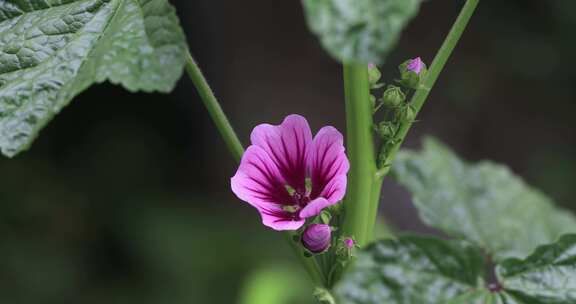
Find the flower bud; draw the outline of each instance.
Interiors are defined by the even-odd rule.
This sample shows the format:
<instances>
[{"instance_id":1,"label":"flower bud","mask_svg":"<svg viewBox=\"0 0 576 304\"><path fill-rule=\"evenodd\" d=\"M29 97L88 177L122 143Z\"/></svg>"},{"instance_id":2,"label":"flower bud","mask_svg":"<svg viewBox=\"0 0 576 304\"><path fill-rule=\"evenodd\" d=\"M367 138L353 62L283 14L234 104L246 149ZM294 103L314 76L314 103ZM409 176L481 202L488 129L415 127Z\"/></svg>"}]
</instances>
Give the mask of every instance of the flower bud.
<instances>
[{"instance_id":1,"label":"flower bud","mask_svg":"<svg viewBox=\"0 0 576 304\"><path fill-rule=\"evenodd\" d=\"M304 247L308 250L313 253L320 253L324 251L330 247L331 241L331 226L324 224L310 224L305 230L302 235L301 241Z\"/></svg>"},{"instance_id":2,"label":"flower bud","mask_svg":"<svg viewBox=\"0 0 576 304\"><path fill-rule=\"evenodd\" d=\"M427 67L419 57L408 60L400 65L399 69L401 77L400 83L405 86L414 89L418 89L420 83L427 71Z\"/></svg>"},{"instance_id":3,"label":"flower bud","mask_svg":"<svg viewBox=\"0 0 576 304\"><path fill-rule=\"evenodd\" d=\"M352 258L354 249L359 247L358 246L355 240L351 237L341 237L340 239L339 237L336 253L340 261L346 263Z\"/></svg>"},{"instance_id":4,"label":"flower bud","mask_svg":"<svg viewBox=\"0 0 576 304\"><path fill-rule=\"evenodd\" d=\"M386 107L395 108L399 106L406 100L406 96L400 87L389 85L382 95L382 99L383 103Z\"/></svg>"},{"instance_id":5,"label":"flower bud","mask_svg":"<svg viewBox=\"0 0 576 304\"><path fill-rule=\"evenodd\" d=\"M370 63L369 65L368 63L368 77L370 85L372 86L377 84L381 77L381 73L378 69L374 64Z\"/></svg>"},{"instance_id":6,"label":"flower bud","mask_svg":"<svg viewBox=\"0 0 576 304\"><path fill-rule=\"evenodd\" d=\"M399 119L403 121L412 122L416 117L416 112L414 108L409 104L408 104L399 109L398 114L397 114Z\"/></svg>"},{"instance_id":7,"label":"flower bud","mask_svg":"<svg viewBox=\"0 0 576 304\"><path fill-rule=\"evenodd\" d=\"M348 249L350 249L354 248L356 244L355 245L355 241L351 238L344 238L343 242L345 247Z\"/></svg>"},{"instance_id":8,"label":"flower bud","mask_svg":"<svg viewBox=\"0 0 576 304\"><path fill-rule=\"evenodd\" d=\"M393 123L392 122L382 121L376 127L376 132L382 139L386 140L394 137L395 133L395 127Z\"/></svg>"},{"instance_id":9,"label":"flower bud","mask_svg":"<svg viewBox=\"0 0 576 304\"><path fill-rule=\"evenodd\" d=\"M415 73L418 75L420 75L423 69L426 69L426 67L420 57L418 57L414 59L408 61L408 63L406 67L407 70Z\"/></svg>"}]
</instances>

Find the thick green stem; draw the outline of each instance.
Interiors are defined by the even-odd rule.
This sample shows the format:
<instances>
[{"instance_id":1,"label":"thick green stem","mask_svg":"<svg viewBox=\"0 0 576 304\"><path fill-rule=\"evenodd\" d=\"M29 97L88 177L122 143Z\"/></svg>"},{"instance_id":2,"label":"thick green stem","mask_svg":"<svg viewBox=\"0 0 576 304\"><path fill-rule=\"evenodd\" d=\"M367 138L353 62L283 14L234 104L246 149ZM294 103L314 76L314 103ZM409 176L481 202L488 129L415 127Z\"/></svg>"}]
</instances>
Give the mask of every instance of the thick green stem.
<instances>
[{"instance_id":1,"label":"thick green stem","mask_svg":"<svg viewBox=\"0 0 576 304\"><path fill-rule=\"evenodd\" d=\"M383 177L381 177L376 174L373 185L370 202L370 211L374 216L367 219L367 236L369 240L374 240L374 229L378 216L378 207L380 202L381 190L383 181Z\"/></svg>"},{"instance_id":2,"label":"thick green stem","mask_svg":"<svg viewBox=\"0 0 576 304\"><path fill-rule=\"evenodd\" d=\"M479 0L467 0L462 9L459 15L434 59L427 74L420 87L413 96L410 103L413 107L417 116L435 83L463 33L472 15L478 4ZM386 166L377 173L378 177L383 178L389 173L392 161L397 153L414 121L404 121L399 127L395 144L391 149L386 158L385 162ZM372 209L379 207L373 206Z\"/></svg>"},{"instance_id":3,"label":"thick green stem","mask_svg":"<svg viewBox=\"0 0 576 304\"><path fill-rule=\"evenodd\" d=\"M196 88L203 102L227 147L236 161L239 162L244 151L243 147L239 139L226 116L214 94L207 82L200 69L194 60L190 53L188 53L186 59L186 71Z\"/></svg>"},{"instance_id":4,"label":"thick green stem","mask_svg":"<svg viewBox=\"0 0 576 304\"><path fill-rule=\"evenodd\" d=\"M348 178L347 193L344 204L345 208L342 235L354 237L359 245L365 245L368 240L367 224L369 218L377 216L370 213L370 205L372 191L377 169L376 165L375 152L372 134L373 116L373 111L370 98L367 64L352 63L344 65L344 76L347 134L347 152L350 162L350 169Z\"/></svg>"},{"instance_id":5,"label":"thick green stem","mask_svg":"<svg viewBox=\"0 0 576 304\"><path fill-rule=\"evenodd\" d=\"M190 53L187 54L186 69L187 73L195 86L199 94L201 99L210 115L226 145L236 162L240 162L244 149L239 139L227 118L214 94L198 66L194 60ZM292 238L292 234L287 232L285 234L290 245L315 284L323 287L326 283L319 266L315 258L308 258L304 256L303 250L296 245Z\"/></svg>"}]
</instances>

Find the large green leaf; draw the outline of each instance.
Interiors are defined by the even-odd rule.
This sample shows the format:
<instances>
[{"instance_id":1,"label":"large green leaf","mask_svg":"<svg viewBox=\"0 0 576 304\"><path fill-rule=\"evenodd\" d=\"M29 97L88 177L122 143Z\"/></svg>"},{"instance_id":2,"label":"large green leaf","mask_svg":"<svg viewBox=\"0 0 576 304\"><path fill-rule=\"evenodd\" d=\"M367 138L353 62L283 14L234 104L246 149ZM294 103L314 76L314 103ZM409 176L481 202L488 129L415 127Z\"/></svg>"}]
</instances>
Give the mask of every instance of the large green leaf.
<instances>
[{"instance_id":1,"label":"large green leaf","mask_svg":"<svg viewBox=\"0 0 576 304\"><path fill-rule=\"evenodd\" d=\"M78 94L92 84L107 80L122 85L130 91L136 90L169 92L181 75L185 59L186 45L184 36L173 8L166 0L14 0L0 2L0 148L5 155L12 156L28 147L43 126Z\"/></svg>"},{"instance_id":2,"label":"large green leaf","mask_svg":"<svg viewBox=\"0 0 576 304\"><path fill-rule=\"evenodd\" d=\"M317 35L325 49L334 57L340 61L347 62L381 63L397 41L401 32L405 26L417 13L421 0L302 0L308 24L311 31Z\"/></svg>"},{"instance_id":3,"label":"large green leaf","mask_svg":"<svg viewBox=\"0 0 576 304\"><path fill-rule=\"evenodd\" d=\"M447 302L447 304L503 304L499 294L490 291L486 289L479 289L481 290L476 290L462 295ZM439 302L427 302L429 303L442 304Z\"/></svg>"},{"instance_id":4,"label":"large green leaf","mask_svg":"<svg viewBox=\"0 0 576 304\"><path fill-rule=\"evenodd\" d=\"M555 243L539 247L534 253L524 260L516 259L507 259L500 264L497 269L497 274L505 289L504 297L508 299L508 303L545 304L571 304L576 303L576 234L564 235L560 240Z\"/></svg>"},{"instance_id":5,"label":"large green leaf","mask_svg":"<svg viewBox=\"0 0 576 304\"><path fill-rule=\"evenodd\" d=\"M497 260L507 257L525 257L539 245L552 242L562 234L576 231L576 220L571 214L555 207L550 199L540 192L527 186L521 179L513 174L506 167L485 161L475 165L469 164L461 160L447 148L434 140L429 139L424 142L424 149L420 152L404 151L399 154L393 166L394 177L412 193L414 202L418 209L423 220L428 224L454 236L465 237L494 254Z\"/></svg>"},{"instance_id":6,"label":"large green leaf","mask_svg":"<svg viewBox=\"0 0 576 304\"><path fill-rule=\"evenodd\" d=\"M429 237L404 236L396 240L385 240L374 243L359 253L358 259L352 268L335 288L335 293L341 304L382 304L446 303L455 298L462 296L476 298L477 289L481 284L485 265L479 249L463 241L447 241Z\"/></svg>"}]
</instances>

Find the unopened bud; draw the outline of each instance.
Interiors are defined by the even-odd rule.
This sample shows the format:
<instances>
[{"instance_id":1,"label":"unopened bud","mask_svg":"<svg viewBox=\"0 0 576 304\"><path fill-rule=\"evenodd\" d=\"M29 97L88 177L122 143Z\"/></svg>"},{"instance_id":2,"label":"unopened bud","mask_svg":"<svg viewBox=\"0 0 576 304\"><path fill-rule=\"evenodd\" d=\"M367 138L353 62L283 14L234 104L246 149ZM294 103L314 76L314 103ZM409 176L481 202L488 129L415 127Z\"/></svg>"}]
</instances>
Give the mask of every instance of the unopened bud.
<instances>
[{"instance_id":1,"label":"unopened bud","mask_svg":"<svg viewBox=\"0 0 576 304\"><path fill-rule=\"evenodd\" d=\"M355 247L356 243L355 242L352 238L344 238L343 241L344 245L347 249L351 249Z\"/></svg>"},{"instance_id":2,"label":"unopened bud","mask_svg":"<svg viewBox=\"0 0 576 304\"><path fill-rule=\"evenodd\" d=\"M411 71L419 75L420 75L422 71L426 69L426 67L420 57L417 57L417 58L410 60L409 60L407 65L406 68L409 71Z\"/></svg>"},{"instance_id":3,"label":"unopened bud","mask_svg":"<svg viewBox=\"0 0 576 304\"><path fill-rule=\"evenodd\" d=\"M393 123L391 122L384 121L379 123L376 127L376 132L379 136L381 138L386 140L394 137L395 133L395 127Z\"/></svg>"},{"instance_id":4,"label":"unopened bud","mask_svg":"<svg viewBox=\"0 0 576 304\"><path fill-rule=\"evenodd\" d=\"M381 77L381 73L378 69L374 64L370 63L369 65L368 63L368 77L370 85L372 86L377 84Z\"/></svg>"},{"instance_id":5,"label":"unopened bud","mask_svg":"<svg viewBox=\"0 0 576 304\"><path fill-rule=\"evenodd\" d=\"M310 224L305 230L302 235L301 241L304 247L308 250L313 253L320 253L324 251L330 247L331 241L331 226L324 224Z\"/></svg>"},{"instance_id":6,"label":"unopened bud","mask_svg":"<svg viewBox=\"0 0 576 304\"><path fill-rule=\"evenodd\" d=\"M400 120L410 122L414 120L416 116L416 112L414 108L409 104L406 105L399 109L398 113L399 117Z\"/></svg>"},{"instance_id":7,"label":"unopened bud","mask_svg":"<svg viewBox=\"0 0 576 304\"><path fill-rule=\"evenodd\" d=\"M382 99L383 103L386 107L395 108L399 106L406 100L406 96L400 87L389 85L382 95Z\"/></svg>"},{"instance_id":8,"label":"unopened bud","mask_svg":"<svg viewBox=\"0 0 576 304\"><path fill-rule=\"evenodd\" d=\"M408 60L400 65L399 68L401 78L400 82L405 86L414 89L418 89L420 83L427 71L427 68L423 61L418 56L417 58Z\"/></svg>"},{"instance_id":9,"label":"unopened bud","mask_svg":"<svg viewBox=\"0 0 576 304\"><path fill-rule=\"evenodd\" d=\"M358 247L358 246L355 240L351 237L343 237L339 239L337 250L336 252L340 260L341 261L345 263L353 256L353 250Z\"/></svg>"}]
</instances>

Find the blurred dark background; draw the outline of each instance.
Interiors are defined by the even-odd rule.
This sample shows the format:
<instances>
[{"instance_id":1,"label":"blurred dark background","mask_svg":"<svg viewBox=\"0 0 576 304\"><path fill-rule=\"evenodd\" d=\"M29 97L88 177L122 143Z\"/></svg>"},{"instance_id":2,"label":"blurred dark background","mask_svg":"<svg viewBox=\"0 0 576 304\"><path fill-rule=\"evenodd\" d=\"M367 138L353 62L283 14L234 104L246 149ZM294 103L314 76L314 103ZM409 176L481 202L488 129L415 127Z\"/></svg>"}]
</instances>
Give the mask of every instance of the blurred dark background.
<instances>
[{"instance_id":1,"label":"blurred dark background","mask_svg":"<svg viewBox=\"0 0 576 304\"><path fill-rule=\"evenodd\" d=\"M172 94L132 94L109 84L94 86L76 98L42 133L30 150L11 160L3 158L0 163L0 303L165 303L239 303L255 282L279 274L294 290L306 291L305 277L299 274L282 236L261 227L256 211L236 199L229 190L229 180L236 168L188 79L184 76ZM576 62L573 57L576 52L576 0L483 0L410 135L406 146L417 147L423 134L440 137L468 160L491 159L505 164L567 208L574 209L576 170ZM307 31L299 1L277 1L171 0L177 8L191 48L245 144L254 125L263 122L279 123L287 113L305 114L315 130L328 123L345 130L340 66L325 54L312 34ZM429 64L464 1L437 1L425 1L419 16L408 28L383 69L385 80L394 78L398 63L419 55ZM381 213L399 230L427 230L417 218L405 191L389 181L385 182Z\"/></svg>"}]
</instances>

